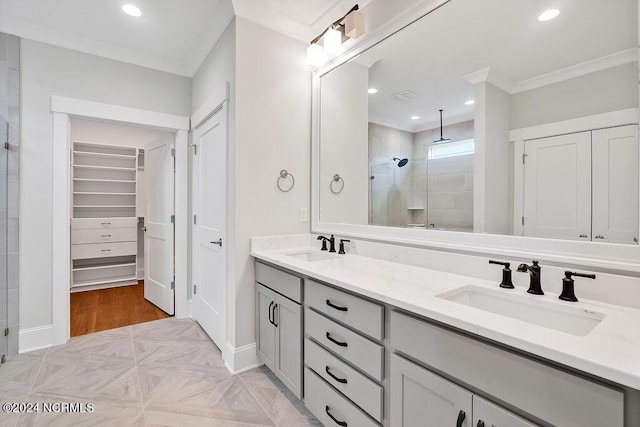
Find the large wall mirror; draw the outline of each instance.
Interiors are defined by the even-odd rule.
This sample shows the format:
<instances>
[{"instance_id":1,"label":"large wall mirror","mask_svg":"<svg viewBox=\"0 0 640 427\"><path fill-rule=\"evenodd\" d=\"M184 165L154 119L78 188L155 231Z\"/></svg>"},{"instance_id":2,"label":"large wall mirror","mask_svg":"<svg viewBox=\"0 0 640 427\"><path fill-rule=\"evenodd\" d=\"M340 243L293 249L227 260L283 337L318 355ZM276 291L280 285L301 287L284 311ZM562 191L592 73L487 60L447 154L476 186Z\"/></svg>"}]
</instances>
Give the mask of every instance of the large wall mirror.
<instances>
[{"instance_id":1,"label":"large wall mirror","mask_svg":"<svg viewBox=\"0 0 640 427\"><path fill-rule=\"evenodd\" d=\"M638 75L638 0L526 1L500 0L449 0L426 15L336 67L316 73L315 177L316 231L337 230L366 234L365 226L379 234L393 235L385 228L405 229L403 236L418 240L449 232L529 237L622 245L638 245L639 230ZM551 7L559 9L560 14L551 20L539 20L540 14Z\"/></svg>"}]
</instances>

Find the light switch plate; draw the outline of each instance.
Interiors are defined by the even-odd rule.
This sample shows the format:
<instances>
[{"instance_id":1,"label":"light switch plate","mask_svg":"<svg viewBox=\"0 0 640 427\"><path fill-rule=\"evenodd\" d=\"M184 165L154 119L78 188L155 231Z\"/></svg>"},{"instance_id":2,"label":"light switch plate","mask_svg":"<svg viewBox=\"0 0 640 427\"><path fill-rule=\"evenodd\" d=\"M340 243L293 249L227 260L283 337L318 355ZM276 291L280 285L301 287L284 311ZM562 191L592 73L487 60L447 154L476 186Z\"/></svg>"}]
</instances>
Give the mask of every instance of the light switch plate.
<instances>
[{"instance_id":1,"label":"light switch plate","mask_svg":"<svg viewBox=\"0 0 640 427\"><path fill-rule=\"evenodd\" d=\"M300 208L300 222L307 222L308 220L308 209L306 208Z\"/></svg>"}]
</instances>

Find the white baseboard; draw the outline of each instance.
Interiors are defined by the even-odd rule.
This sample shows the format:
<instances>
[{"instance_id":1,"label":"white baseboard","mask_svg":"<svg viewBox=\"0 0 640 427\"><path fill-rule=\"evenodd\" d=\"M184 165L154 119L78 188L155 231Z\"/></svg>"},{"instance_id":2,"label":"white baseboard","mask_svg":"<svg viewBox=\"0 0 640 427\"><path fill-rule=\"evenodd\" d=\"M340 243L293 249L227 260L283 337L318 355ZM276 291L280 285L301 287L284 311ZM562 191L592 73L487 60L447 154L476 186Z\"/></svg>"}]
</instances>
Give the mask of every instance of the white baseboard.
<instances>
[{"instance_id":1,"label":"white baseboard","mask_svg":"<svg viewBox=\"0 0 640 427\"><path fill-rule=\"evenodd\" d=\"M238 374L255 368L263 364L258 358L256 348L256 344L252 343L247 345L235 348L227 341L223 354L223 359L228 370L233 374Z\"/></svg>"},{"instance_id":2,"label":"white baseboard","mask_svg":"<svg viewBox=\"0 0 640 427\"><path fill-rule=\"evenodd\" d=\"M53 332L53 325L46 325L38 327L19 330L19 339L18 344L19 350L19 354L25 353L50 347L52 346Z\"/></svg>"}]
</instances>

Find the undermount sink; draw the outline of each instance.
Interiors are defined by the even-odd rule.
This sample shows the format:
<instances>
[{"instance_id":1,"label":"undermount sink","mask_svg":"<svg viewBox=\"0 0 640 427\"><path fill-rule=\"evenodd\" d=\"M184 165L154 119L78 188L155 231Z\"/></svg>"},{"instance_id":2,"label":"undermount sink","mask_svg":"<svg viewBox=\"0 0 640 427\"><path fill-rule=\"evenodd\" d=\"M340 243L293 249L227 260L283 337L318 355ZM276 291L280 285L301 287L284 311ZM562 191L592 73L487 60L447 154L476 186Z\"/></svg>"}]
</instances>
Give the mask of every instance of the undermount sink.
<instances>
[{"instance_id":1,"label":"undermount sink","mask_svg":"<svg viewBox=\"0 0 640 427\"><path fill-rule=\"evenodd\" d=\"M302 251L284 254L293 258L303 260L308 262L312 262L332 259L336 258L336 255L320 252L310 250Z\"/></svg>"},{"instance_id":2,"label":"undermount sink","mask_svg":"<svg viewBox=\"0 0 640 427\"><path fill-rule=\"evenodd\" d=\"M604 319L605 314L577 307L563 306L542 300L536 300L537 296L529 295L510 294L508 290L502 291L496 291L473 286L467 286L437 295L437 297L485 311L574 335L579 336L586 336Z\"/></svg>"}]
</instances>

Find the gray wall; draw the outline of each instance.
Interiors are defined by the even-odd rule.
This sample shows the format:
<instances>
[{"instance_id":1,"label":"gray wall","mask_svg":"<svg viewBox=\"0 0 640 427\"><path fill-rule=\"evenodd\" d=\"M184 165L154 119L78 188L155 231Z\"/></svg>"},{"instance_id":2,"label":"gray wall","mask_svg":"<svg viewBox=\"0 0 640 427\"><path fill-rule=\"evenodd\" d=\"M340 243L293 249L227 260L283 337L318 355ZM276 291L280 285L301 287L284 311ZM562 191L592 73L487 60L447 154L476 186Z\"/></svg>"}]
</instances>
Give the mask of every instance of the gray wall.
<instances>
[{"instance_id":1,"label":"gray wall","mask_svg":"<svg viewBox=\"0 0 640 427\"><path fill-rule=\"evenodd\" d=\"M510 101L510 129L516 129L603 113L630 108L637 108L639 95L638 90L628 90L637 86L638 76L638 62L632 62L560 82L512 95Z\"/></svg>"}]
</instances>

